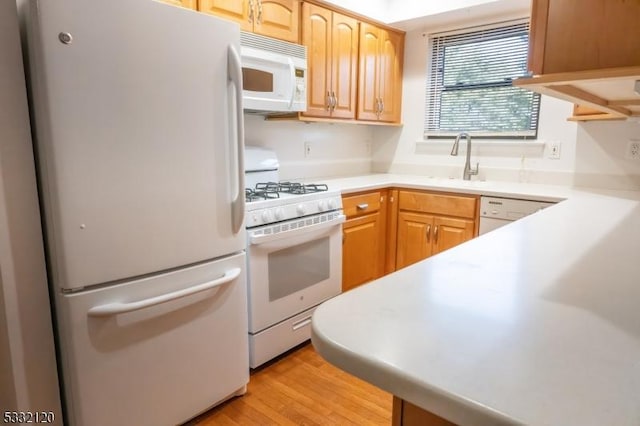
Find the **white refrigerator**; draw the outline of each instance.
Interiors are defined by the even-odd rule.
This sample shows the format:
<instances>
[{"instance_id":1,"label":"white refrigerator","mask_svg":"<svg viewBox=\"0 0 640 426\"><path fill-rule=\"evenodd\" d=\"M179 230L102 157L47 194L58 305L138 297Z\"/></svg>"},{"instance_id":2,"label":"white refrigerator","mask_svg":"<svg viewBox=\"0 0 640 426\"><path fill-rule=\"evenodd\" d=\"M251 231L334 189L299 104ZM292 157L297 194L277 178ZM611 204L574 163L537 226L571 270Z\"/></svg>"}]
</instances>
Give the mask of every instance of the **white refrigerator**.
<instances>
[{"instance_id":1,"label":"white refrigerator","mask_svg":"<svg viewBox=\"0 0 640 426\"><path fill-rule=\"evenodd\" d=\"M54 298L67 423L74 425L170 425L183 422L230 396L243 393L249 380L245 262L242 93L239 26L207 15L150 0L34 0L29 5L28 30L32 105L49 274Z\"/></svg>"}]
</instances>

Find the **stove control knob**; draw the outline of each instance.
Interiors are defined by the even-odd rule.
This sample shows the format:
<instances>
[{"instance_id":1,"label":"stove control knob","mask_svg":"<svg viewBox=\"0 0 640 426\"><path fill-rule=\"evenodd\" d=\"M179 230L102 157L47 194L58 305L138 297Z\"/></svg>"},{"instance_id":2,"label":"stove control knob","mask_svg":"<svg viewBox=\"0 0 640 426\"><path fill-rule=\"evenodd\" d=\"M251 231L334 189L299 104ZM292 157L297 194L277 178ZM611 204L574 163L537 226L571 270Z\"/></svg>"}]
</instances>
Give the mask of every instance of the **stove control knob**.
<instances>
[{"instance_id":1,"label":"stove control knob","mask_svg":"<svg viewBox=\"0 0 640 426\"><path fill-rule=\"evenodd\" d=\"M336 209L336 201L334 199L330 199L329 201L328 199L328 207L331 211L332 210Z\"/></svg>"},{"instance_id":2,"label":"stove control knob","mask_svg":"<svg viewBox=\"0 0 640 426\"><path fill-rule=\"evenodd\" d=\"M296 210L299 216L301 216L305 214L306 212L306 208L304 204L298 204Z\"/></svg>"},{"instance_id":3,"label":"stove control knob","mask_svg":"<svg viewBox=\"0 0 640 426\"><path fill-rule=\"evenodd\" d=\"M319 211L326 211L327 209L327 202L326 204L325 200L320 200L318 203L318 207Z\"/></svg>"},{"instance_id":4,"label":"stove control knob","mask_svg":"<svg viewBox=\"0 0 640 426\"><path fill-rule=\"evenodd\" d=\"M282 220L284 217L284 212L282 208L278 208L277 210L276 208L274 215L276 220Z\"/></svg>"},{"instance_id":5,"label":"stove control knob","mask_svg":"<svg viewBox=\"0 0 640 426\"><path fill-rule=\"evenodd\" d=\"M263 211L262 215L261 215L263 223L268 223L272 221L271 217L272 217L271 211L267 210L266 210L264 211Z\"/></svg>"}]
</instances>

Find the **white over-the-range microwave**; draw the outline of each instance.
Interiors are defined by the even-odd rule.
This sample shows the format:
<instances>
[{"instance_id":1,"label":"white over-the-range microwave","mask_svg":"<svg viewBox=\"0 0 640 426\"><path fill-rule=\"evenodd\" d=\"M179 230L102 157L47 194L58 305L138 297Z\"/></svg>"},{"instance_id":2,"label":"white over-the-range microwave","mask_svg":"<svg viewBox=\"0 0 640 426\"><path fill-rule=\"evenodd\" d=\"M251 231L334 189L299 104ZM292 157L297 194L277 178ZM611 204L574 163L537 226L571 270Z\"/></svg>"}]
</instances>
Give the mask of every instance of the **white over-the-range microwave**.
<instances>
[{"instance_id":1,"label":"white over-the-range microwave","mask_svg":"<svg viewBox=\"0 0 640 426\"><path fill-rule=\"evenodd\" d=\"M305 111L307 104L306 88L307 68L307 50L305 46L291 43L247 32L241 32L241 57L243 81L243 106L246 112L267 113L277 113Z\"/></svg>"}]
</instances>

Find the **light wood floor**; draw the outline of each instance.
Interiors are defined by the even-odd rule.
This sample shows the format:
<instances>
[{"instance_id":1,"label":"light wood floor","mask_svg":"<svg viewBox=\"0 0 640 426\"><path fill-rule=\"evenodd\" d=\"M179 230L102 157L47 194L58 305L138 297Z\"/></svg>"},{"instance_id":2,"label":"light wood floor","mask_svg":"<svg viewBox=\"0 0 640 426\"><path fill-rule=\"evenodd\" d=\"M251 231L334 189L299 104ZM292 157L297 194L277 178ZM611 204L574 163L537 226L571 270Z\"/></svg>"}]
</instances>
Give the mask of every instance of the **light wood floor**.
<instances>
[{"instance_id":1,"label":"light wood floor","mask_svg":"<svg viewBox=\"0 0 640 426\"><path fill-rule=\"evenodd\" d=\"M208 426L219 425L257 425L261 426L272 425L382 425L389 426L391 422L392 395L356 378L329 364L315 352L310 343L301 347L278 360L254 372L251 376L248 391L244 396L234 398L191 421L188 425Z\"/></svg>"}]
</instances>

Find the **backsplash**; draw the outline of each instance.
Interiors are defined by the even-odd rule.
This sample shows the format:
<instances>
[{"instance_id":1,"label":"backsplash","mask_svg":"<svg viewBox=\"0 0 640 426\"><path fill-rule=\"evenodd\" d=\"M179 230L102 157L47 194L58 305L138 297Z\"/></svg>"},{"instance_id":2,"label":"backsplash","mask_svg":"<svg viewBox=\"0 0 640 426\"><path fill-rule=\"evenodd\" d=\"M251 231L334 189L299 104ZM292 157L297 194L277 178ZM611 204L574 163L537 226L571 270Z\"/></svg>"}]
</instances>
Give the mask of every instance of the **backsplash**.
<instances>
[{"instance_id":1,"label":"backsplash","mask_svg":"<svg viewBox=\"0 0 640 426\"><path fill-rule=\"evenodd\" d=\"M590 187L608 189L625 189L640 190L640 160L632 160L627 158L628 145L631 140L640 141L640 121L623 121L586 122L579 125L577 133L576 154L574 182L576 186Z\"/></svg>"},{"instance_id":2,"label":"backsplash","mask_svg":"<svg viewBox=\"0 0 640 426\"><path fill-rule=\"evenodd\" d=\"M333 176L345 176L371 173L371 150L373 134L370 126L349 124L307 123L295 121L270 121L259 115L245 114L245 144L274 149L280 162L280 180L305 180Z\"/></svg>"}]
</instances>

